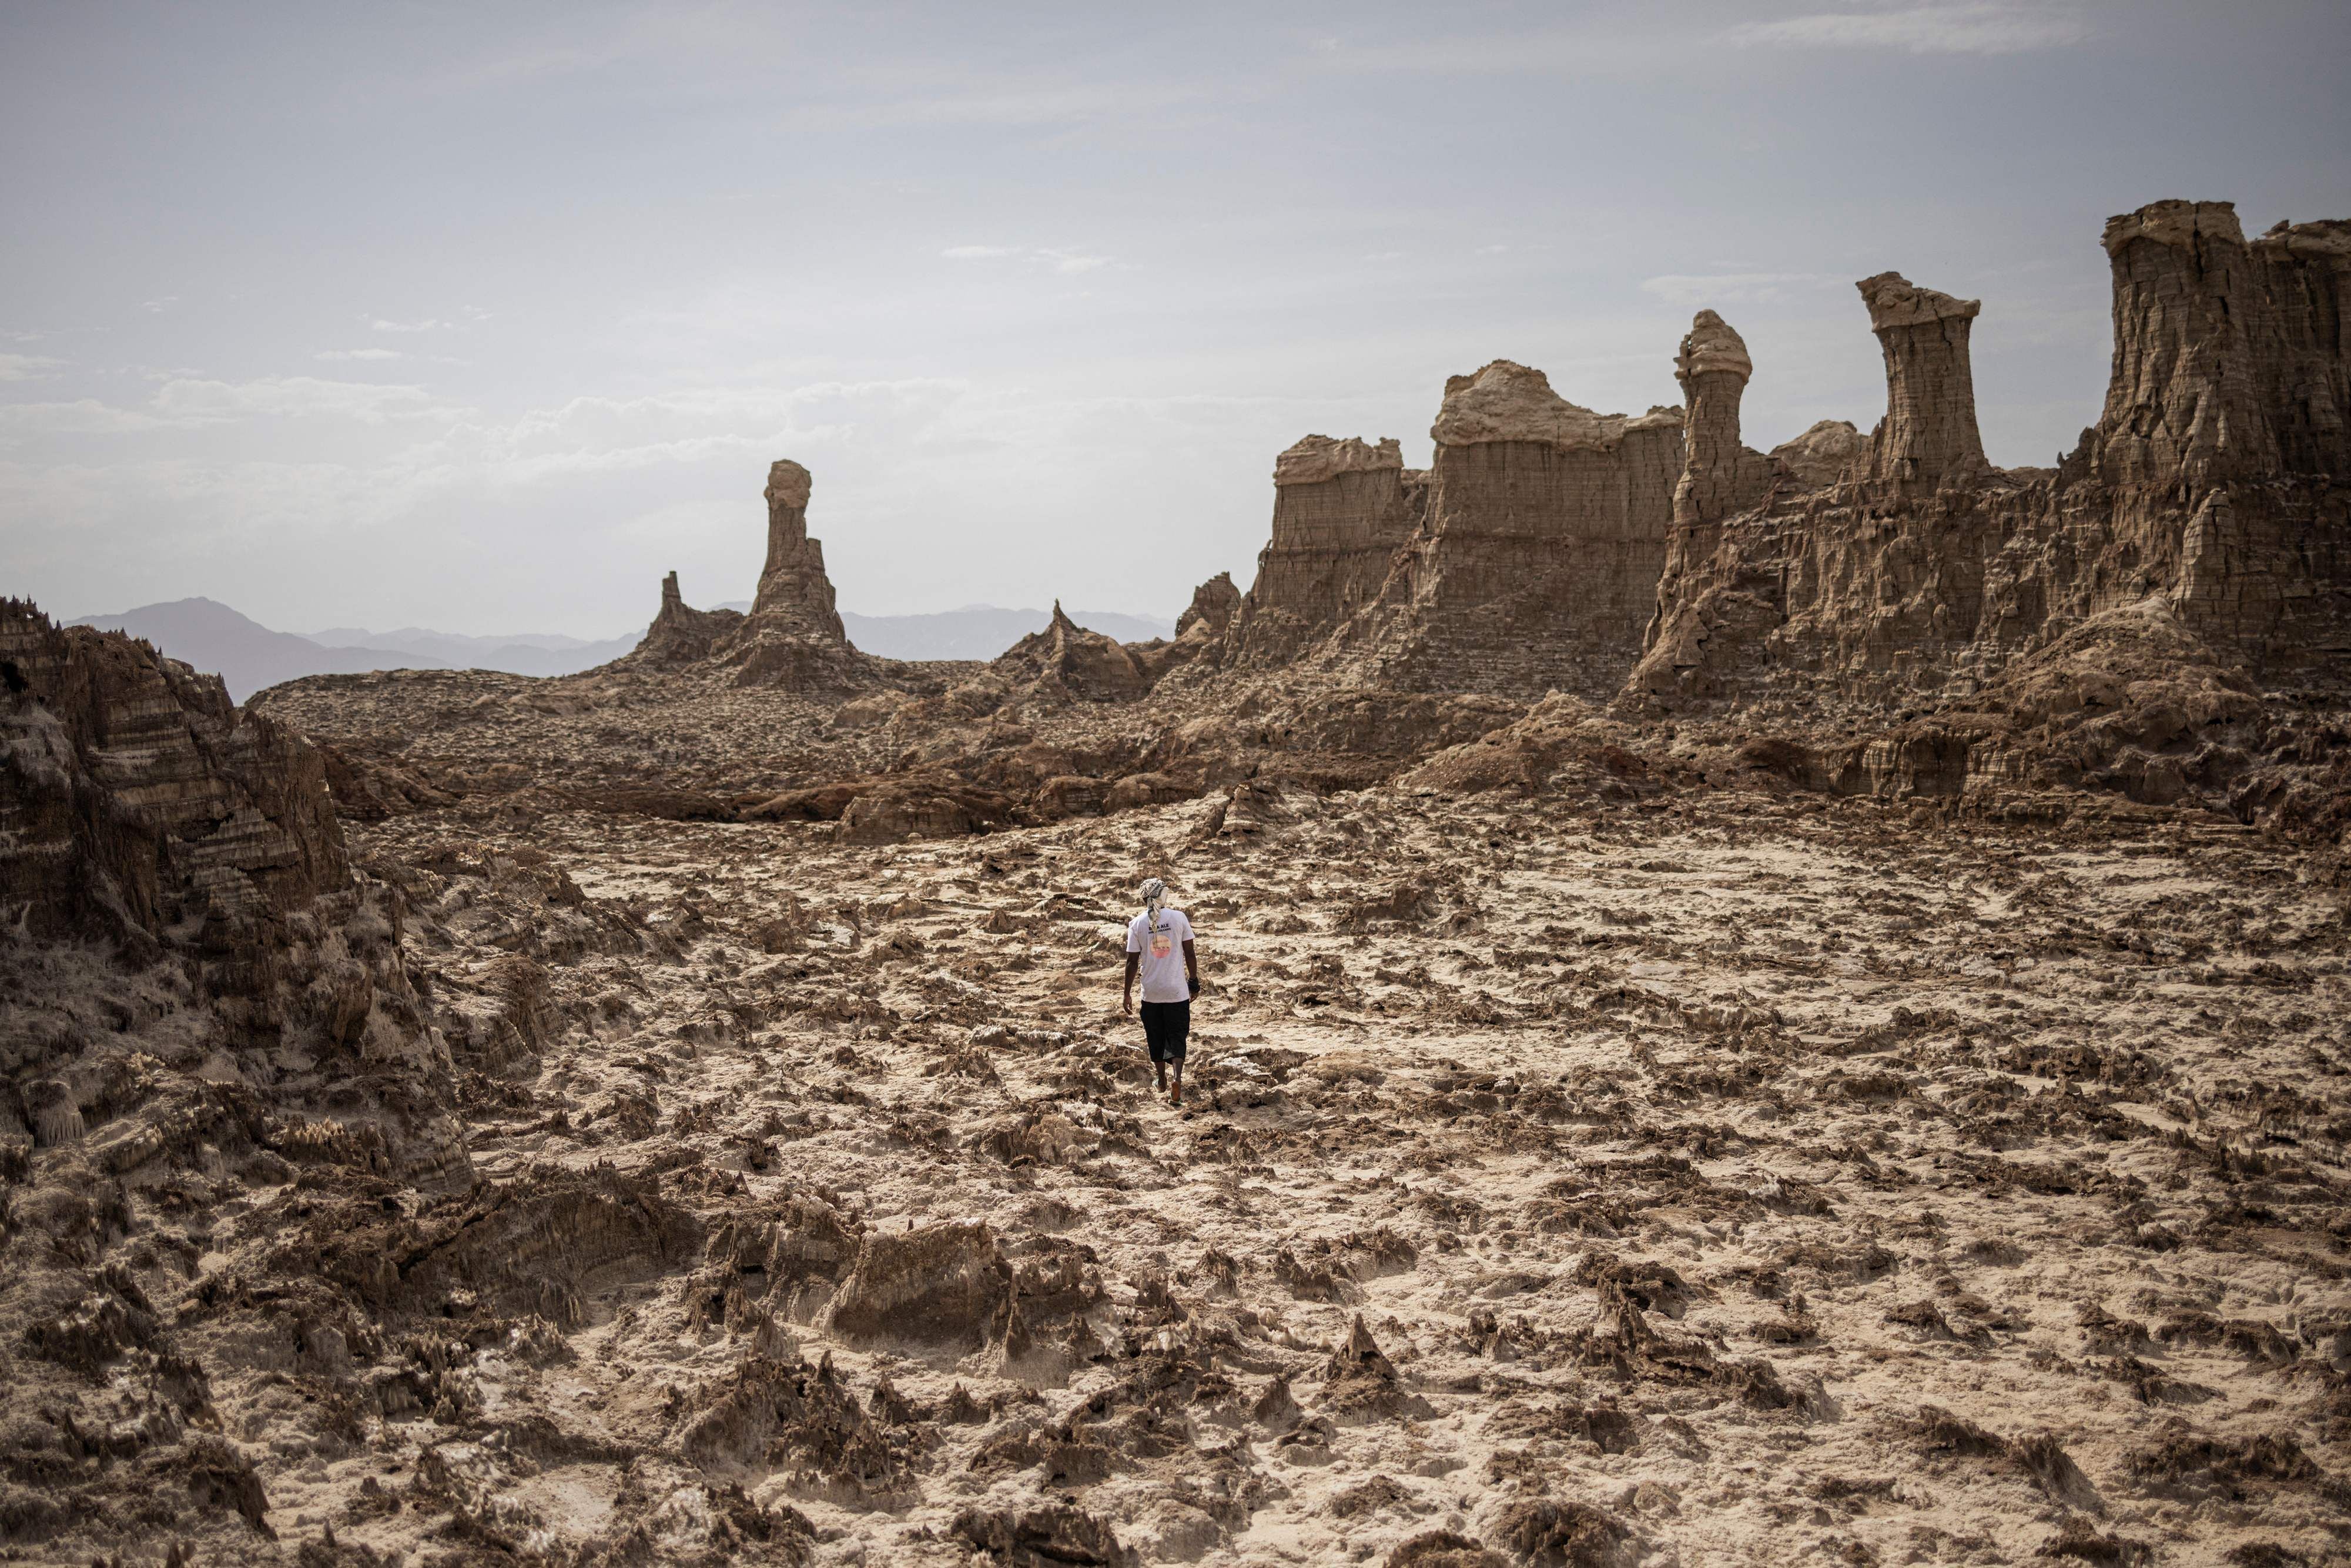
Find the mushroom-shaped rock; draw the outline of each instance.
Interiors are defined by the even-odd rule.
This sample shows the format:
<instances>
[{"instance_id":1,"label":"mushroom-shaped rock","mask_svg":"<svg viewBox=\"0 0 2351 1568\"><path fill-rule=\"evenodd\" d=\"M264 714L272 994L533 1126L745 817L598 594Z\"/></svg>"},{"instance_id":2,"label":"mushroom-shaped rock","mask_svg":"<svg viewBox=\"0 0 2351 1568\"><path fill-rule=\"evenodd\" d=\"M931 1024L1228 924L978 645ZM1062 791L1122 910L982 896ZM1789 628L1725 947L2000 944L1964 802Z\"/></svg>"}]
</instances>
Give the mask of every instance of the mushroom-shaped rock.
<instances>
[{"instance_id":1,"label":"mushroom-shaped rock","mask_svg":"<svg viewBox=\"0 0 2351 1568\"><path fill-rule=\"evenodd\" d=\"M1719 314L1710 309L1698 311L1676 356L1676 375L1686 395L1684 467L1674 494L1673 517L1677 528L1715 522L1755 502L1768 487L1772 471L1768 460L1740 444L1740 401L1753 368L1742 339Z\"/></svg>"}]
</instances>

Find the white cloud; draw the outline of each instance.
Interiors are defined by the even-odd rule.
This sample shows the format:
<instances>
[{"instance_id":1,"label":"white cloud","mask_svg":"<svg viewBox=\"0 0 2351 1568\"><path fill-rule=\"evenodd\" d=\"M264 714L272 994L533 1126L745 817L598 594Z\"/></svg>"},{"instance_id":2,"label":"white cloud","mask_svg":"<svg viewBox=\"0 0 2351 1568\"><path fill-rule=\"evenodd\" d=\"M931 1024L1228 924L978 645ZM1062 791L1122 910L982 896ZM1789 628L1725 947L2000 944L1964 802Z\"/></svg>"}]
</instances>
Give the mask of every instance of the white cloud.
<instances>
[{"instance_id":1,"label":"white cloud","mask_svg":"<svg viewBox=\"0 0 2351 1568\"><path fill-rule=\"evenodd\" d=\"M1039 257L1049 262L1054 271L1063 274L1077 274L1090 271L1107 265L1110 258L1076 252L1052 249L1041 249L1036 253Z\"/></svg>"},{"instance_id":2,"label":"white cloud","mask_svg":"<svg viewBox=\"0 0 2351 1568\"><path fill-rule=\"evenodd\" d=\"M412 322L401 322L380 318L369 318L368 323L371 329L380 332L402 333L419 333L444 328L449 324L437 319L427 319Z\"/></svg>"},{"instance_id":3,"label":"white cloud","mask_svg":"<svg viewBox=\"0 0 2351 1568\"><path fill-rule=\"evenodd\" d=\"M410 357L401 350L381 348L362 348L355 350L323 350L314 354L313 359L323 361L376 361L402 360Z\"/></svg>"},{"instance_id":4,"label":"white cloud","mask_svg":"<svg viewBox=\"0 0 2351 1568\"><path fill-rule=\"evenodd\" d=\"M1825 275L1796 272L1744 272L1707 275L1662 275L1644 279L1638 287L1646 293L1677 305L1707 306L1783 298L1792 288L1819 286L1831 280Z\"/></svg>"},{"instance_id":5,"label":"white cloud","mask_svg":"<svg viewBox=\"0 0 2351 1568\"><path fill-rule=\"evenodd\" d=\"M192 423L139 410L116 408L91 398L74 401L0 404L0 433L32 434L101 434L169 428Z\"/></svg>"},{"instance_id":6,"label":"white cloud","mask_svg":"<svg viewBox=\"0 0 2351 1568\"><path fill-rule=\"evenodd\" d=\"M0 382L12 382L36 379L63 366L66 361L48 357L0 352Z\"/></svg>"},{"instance_id":7,"label":"white cloud","mask_svg":"<svg viewBox=\"0 0 2351 1568\"><path fill-rule=\"evenodd\" d=\"M1741 24L1720 35L1721 40L1737 46L1888 49L1916 54L2002 55L2064 47L2085 41L2091 31L2082 20L2062 6L1986 3L1921 5L1900 10L1826 12Z\"/></svg>"},{"instance_id":8,"label":"white cloud","mask_svg":"<svg viewBox=\"0 0 2351 1568\"><path fill-rule=\"evenodd\" d=\"M212 423L255 416L330 416L374 423L395 418L449 416L459 411L435 406L423 388L411 385L382 385L297 376L263 378L240 383L209 380L174 380L164 384L153 401L159 413L191 423Z\"/></svg>"},{"instance_id":9,"label":"white cloud","mask_svg":"<svg viewBox=\"0 0 2351 1568\"><path fill-rule=\"evenodd\" d=\"M0 404L0 433L27 435L107 434L212 426L246 419L274 417L332 417L371 425L408 419L455 419L466 411L435 403L423 388L411 385L377 385L299 376L266 378L239 382L181 376L166 381L144 407L119 407L92 400Z\"/></svg>"}]
</instances>

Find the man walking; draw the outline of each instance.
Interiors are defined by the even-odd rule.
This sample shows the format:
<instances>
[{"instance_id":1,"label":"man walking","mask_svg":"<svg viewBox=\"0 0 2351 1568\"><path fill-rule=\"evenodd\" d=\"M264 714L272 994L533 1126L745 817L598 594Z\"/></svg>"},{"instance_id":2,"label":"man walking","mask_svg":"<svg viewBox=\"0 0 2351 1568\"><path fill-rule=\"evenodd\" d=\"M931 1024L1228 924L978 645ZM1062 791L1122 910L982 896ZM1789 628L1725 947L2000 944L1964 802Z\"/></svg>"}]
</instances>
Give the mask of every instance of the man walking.
<instances>
[{"instance_id":1,"label":"man walking","mask_svg":"<svg viewBox=\"0 0 2351 1568\"><path fill-rule=\"evenodd\" d=\"M1182 1105L1182 1070L1187 1049L1190 1001L1200 990L1193 931L1184 912L1165 906L1166 888L1161 879L1152 878L1141 886L1144 911L1131 922L1127 934L1123 1012L1133 1015L1134 985L1139 973L1143 981L1142 1018L1159 1090L1170 1092L1170 1104Z\"/></svg>"}]
</instances>

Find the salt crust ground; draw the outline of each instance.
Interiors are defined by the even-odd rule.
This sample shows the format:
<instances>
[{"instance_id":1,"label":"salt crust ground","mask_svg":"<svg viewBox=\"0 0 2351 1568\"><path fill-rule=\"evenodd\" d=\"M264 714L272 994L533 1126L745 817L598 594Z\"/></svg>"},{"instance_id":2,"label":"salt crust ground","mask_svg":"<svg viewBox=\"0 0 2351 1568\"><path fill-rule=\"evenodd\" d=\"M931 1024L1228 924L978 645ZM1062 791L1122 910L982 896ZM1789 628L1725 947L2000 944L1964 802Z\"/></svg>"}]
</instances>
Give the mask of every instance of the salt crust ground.
<instances>
[{"instance_id":1,"label":"salt crust ground","mask_svg":"<svg viewBox=\"0 0 2351 1568\"><path fill-rule=\"evenodd\" d=\"M2342 895L2305 883L2295 854L2226 829L2069 839L1920 827L1882 810L1452 801L1382 790L1295 803L1294 822L1202 839L1203 802L950 842L851 850L811 827L694 825L560 813L515 833L431 812L352 831L356 858L407 866L412 941L460 1008L524 957L545 969L544 1051L465 1081L476 1168L492 1180L608 1163L698 1216L706 1229L812 1195L873 1232L984 1219L1009 1257L1081 1256L1100 1294L1016 1367L999 1343L878 1346L821 1329L821 1295L721 1312L704 1271L628 1270L588 1281L566 1354L457 1351L440 1412L369 1422L358 1441L305 1443L266 1376L211 1344L216 1405L259 1464L279 1537L405 1562L597 1559L709 1552L712 1478L808 1524L742 1552L872 1563L966 1561L972 1519L1072 1503L1144 1560L1238 1563L1426 1561L1765 1563L2336 1561L2351 1547L2345 1145L2351 990ZM892 1448L862 1489L751 1445L686 1465L680 1436L747 1364L820 1360ZM1116 1017L1117 939L1134 882L1164 873L1197 925L1206 973L1186 1111L1151 1094L1136 1028ZM271 1236L287 1189L256 1191L200 1270L229 1270ZM1093 1561L1041 1524L1005 1548L1019 1561ZM493 1435L540 1416L565 1436L532 1459ZM599 921L660 937L603 949L576 935Z\"/></svg>"}]
</instances>

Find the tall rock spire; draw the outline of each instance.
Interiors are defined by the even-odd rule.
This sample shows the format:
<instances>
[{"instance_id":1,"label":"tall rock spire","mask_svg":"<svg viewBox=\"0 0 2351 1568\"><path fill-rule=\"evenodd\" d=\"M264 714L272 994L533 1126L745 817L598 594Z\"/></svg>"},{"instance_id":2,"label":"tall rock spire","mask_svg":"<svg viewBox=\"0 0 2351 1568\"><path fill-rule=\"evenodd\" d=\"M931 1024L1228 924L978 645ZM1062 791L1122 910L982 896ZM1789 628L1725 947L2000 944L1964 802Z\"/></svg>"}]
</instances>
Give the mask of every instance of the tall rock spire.
<instances>
[{"instance_id":1,"label":"tall rock spire","mask_svg":"<svg viewBox=\"0 0 2351 1568\"><path fill-rule=\"evenodd\" d=\"M1872 438L1871 476L1925 491L1970 480L1988 469L1977 423L1970 347L1970 326L1981 304L1915 286L1898 273L1887 272L1857 282L1884 354L1888 389L1887 413Z\"/></svg>"},{"instance_id":2,"label":"tall rock spire","mask_svg":"<svg viewBox=\"0 0 2351 1568\"><path fill-rule=\"evenodd\" d=\"M1676 357L1676 375L1686 397L1684 465L1673 497L1673 520L1679 528L1714 522L1755 502L1768 487L1772 468L1768 459L1742 446L1740 440L1740 402L1753 367L1742 340L1714 310L1699 310Z\"/></svg>"},{"instance_id":3,"label":"tall rock spire","mask_svg":"<svg viewBox=\"0 0 2351 1568\"><path fill-rule=\"evenodd\" d=\"M768 507L768 552L748 622L753 632L775 632L839 643L846 643L845 629L835 607L834 591L825 570L820 543L807 535L806 512L813 486L809 469L789 459L773 463L764 494Z\"/></svg>"}]
</instances>

